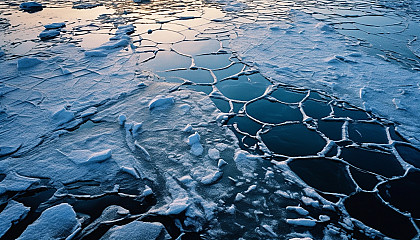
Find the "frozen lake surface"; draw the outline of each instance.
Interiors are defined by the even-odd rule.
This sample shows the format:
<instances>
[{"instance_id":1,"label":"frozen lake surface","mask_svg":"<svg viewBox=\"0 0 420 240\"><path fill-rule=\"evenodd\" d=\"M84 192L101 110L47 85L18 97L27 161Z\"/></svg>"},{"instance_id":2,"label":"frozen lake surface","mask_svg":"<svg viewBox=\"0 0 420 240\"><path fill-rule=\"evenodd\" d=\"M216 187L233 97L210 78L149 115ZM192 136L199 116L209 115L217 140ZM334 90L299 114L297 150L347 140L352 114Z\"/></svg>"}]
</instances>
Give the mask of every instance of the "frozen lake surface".
<instances>
[{"instance_id":1,"label":"frozen lake surface","mask_svg":"<svg viewBox=\"0 0 420 240\"><path fill-rule=\"evenodd\" d=\"M6 239L346 239L418 239L420 231L420 123L420 85L419 4L414 1L210 1L82 1L72 2L51 0L37 3L4 0L0 5L0 237Z\"/></svg>"}]
</instances>

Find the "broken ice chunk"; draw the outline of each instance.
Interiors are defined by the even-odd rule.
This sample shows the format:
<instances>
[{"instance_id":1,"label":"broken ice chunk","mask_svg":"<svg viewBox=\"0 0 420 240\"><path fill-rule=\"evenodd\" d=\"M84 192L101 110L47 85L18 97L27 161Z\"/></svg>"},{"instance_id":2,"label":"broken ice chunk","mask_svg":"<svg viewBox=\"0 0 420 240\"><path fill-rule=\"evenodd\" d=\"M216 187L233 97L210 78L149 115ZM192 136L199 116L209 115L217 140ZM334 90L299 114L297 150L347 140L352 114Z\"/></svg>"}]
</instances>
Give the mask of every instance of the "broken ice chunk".
<instances>
[{"instance_id":1,"label":"broken ice chunk","mask_svg":"<svg viewBox=\"0 0 420 240\"><path fill-rule=\"evenodd\" d=\"M330 217L326 215L321 215L320 214L319 219L321 222L326 222L330 220Z\"/></svg>"},{"instance_id":2,"label":"broken ice chunk","mask_svg":"<svg viewBox=\"0 0 420 240\"><path fill-rule=\"evenodd\" d=\"M66 23L65 22L62 22L58 23L54 23L46 25L44 25L45 29L53 29L62 28L66 26Z\"/></svg>"},{"instance_id":3,"label":"broken ice chunk","mask_svg":"<svg viewBox=\"0 0 420 240\"><path fill-rule=\"evenodd\" d=\"M235 207L232 203L232 205L226 209L226 212L233 215L235 212Z\"/></svg>"},{"instance_id":4,"label":"broken ice chunk","mask_svg":"<svg viewBox=\"0 0 420 240\"><path fill-rule=\"evenodd\" d=\"M139 175L134 168L125 166L123 166L119 169L121 169L121 171L125 172L133 176L137 179L141 178L140 177Z\"/></svg>"},{"instance_id":5,"label":"broken ice chunk","mask_svg":"<svg viewBox=\"0 0 420 240\"><path fill-rule=\"evenodd\" d=\"M191 125L189 124L187 124L187 125L182 131L186 133L189 133L193 131L193 129Z\"/></svg>"},{"instance_id":6,"label":"broken ice chunk","mask_svg":"<svg viewBox=\"0 0 420 240\"><path fill-rule=\"evenodd\" d=\"M318 201L308 197L303 196L301 199L304 204L308 206L319 207L319 203Z\"/></svg>"},{"instance_id":7,"label":"broken ice chunk","mask_svg":"<svg viewBox=\"0 0 420 240\"><path fill-rule=\"evenodd\" d=\"M166 210L166 214L169 215L175 215L180 213L186 210L189 206L188 202L189 198L187 197L183 198L178 198L176 199L170 204L168 209Z\"/></svg>"},{"instance_id":8,"label":"broken ice chunk","mask_svg":"<svg viewBox=\"0 0 420 240\"><path fill-rule=\"evenodd\" d=\"M66 110L67 109L63 108L53 114L52 119L57 125L61 125L68 122L72 121L74 118L74 112Z\"/></svg>"},{"instance_id":9,"label":"broken ice chunk","mask_svg":"<svg viewBox=\"0 0 420 240\"><path fill-rule=\"evenodd\" d=\"M128 46L130 42L129 39L131 39L127 36L122 36L118 35L110 39L112 41L108 41L96 49L98 50L102 49L105 50L111 50Z\"/></svg>"},{"instance_id":10,"label":"broken ice chunk","mask_svg":"<svg viewBox=\"0 0 420 240\"><path fill-rule=\"evenodd\" d=\"M126 34L130 34L134 32L135 26L134 28L133 24L128 24L130 25L120 26L119 26L115 34L117 35Z\"/></svg>"},{"instance_id":11,"label":"broken ice chunk","mask_svg":"<svg viewBox=\"0 0 420 240\"><path fill-rule=\"evenodd\" d=\"M68 157L74 162L78 164L88 163L97 162L102 162L110 158L111 158L112 151L111 149L107 149L99 152L94 152L87 150L77 150L71 151Z\"/></svg>"},{"instance_id":12,"label":"broken ice chunk","mask_svg":"<svg viewBox=\"0 0 420 240\"><path fill-rule=\"evenodd\" d=\"M183 104L180 106L178 107L182 110L182 114L185 114L189 112L191 108L192 107L188 104Z\"/></svg>"},{"instance_id":13,"label":"broken ice chunk","mask_svg":"<svg viewBox=\"0 0 420 240\"><path fill-rule=\"evenodd\" d=\"M213 148L212 148L208 150L208 154L211 159L216 160L220 158L220 153L217 149Z\"/></svg>"},{"instance_id":14,"label":"broken ice chunk","mask_svg":"<svg viewBox=\"0 0 420 240\"><path fill-rule=\"evenodd\" d=\"M67 203L63 203L58 205L51 207L45 210L37 220L26 228L26 229L18 239L65 239L78 229L80 226L80 224L76 217L76 214L71 205Z\"/></svg>"},{"instance_id":15,"label":"broken ice chunk","mask_svg":"<svg viewBox=\"0 0 420 240\"><path fill-rule=\"evenodd\" d=\"M90 116L96 113L97 112L97 108L95 107L91 107L87 109L81 113L81 116L82 118Z\"/></svg>"},{"instance_id":16,"label":"broken ice chunk","mask_svg":"<svg viewBox=\"0 0 420 240\"><path fill-rule=\"evenodd\" d=\"M115 226L108 230L105 235L100 240L110 239L115 240L125 240L129 239L146 240L159 240L170 239L170 238L165 228L161 223L157 222L151 222L133 221L133 222L120 226Z\"/></svg>"},{"instance_id":17,"label":"broken ice chunk","mask_svg":"<svg viewBox=\"0 0 420 240\"><path fill-rule=\"evenodd\" d=\"M132 132L135 137L140 130L143 124L143 123L134 122L132 128Z\"/></svg>"},{"instance_id":18,"label":"broken ice chunk","mask_svg":"<svg viewBox=\"0 0 420 240\"><path fill-rule=\"evenodd\" d=\"M111 157L112 151L111 149L106 149L106 150L99 152L98 152L91 154L88 160L88 162L101 162Z\"/></svg>"},{"instance_id":19,"label":"broken ice chunk","mask_svg":"<svg viewBox=\"0 0 420 240\"><path fill-rule=\"evenodd\" d=\"M240 171L245 175L251 177L253 177L253 172L255 171L257 162L260 158L260 157L256 155L252 155L247 152L243 150L237 150L235 153L234 160L239 171Z\"/></svg>"},{"instance_id":20,"label":"broken ice chunk","mask_svg":"<svg viewBox=\"0 0 420 240\"><path fill-rule=\"evenodd\" d=\"M146 185L145 189L143 190L142 195L143 196L145 197L153 194L153 190L148 186Z\"/></svg>"},{"instance_id":21,"label":"broken ice chunk","mask_svg":"<svg viewBox=\"0 0 420 240\"><path fill-rule=\"evenodd\" d=\"M245 195L246 194L256 189L257 186L256 185L253 185L249 186L249 188L245 191Z\"/></svg>"},{"instance_id":22,"label":"broken ice chunk","mask_svg":"<svg viewBox=\"0 0 420 240\"><path fill-rule=\"evenodd\" d=\"M219 159L218 163L218 167L219 169L226 165L228 163L222 159Z\"/></svg>"},{"instance_id":23,"label":"broken ice chunk","mask_svg":"<svg viewBox=\"0 0 420 240\"><path fill-rule=\"evenodd\" d=\"M294 211L301 215L308 215L309 213L308 211L301 207L297 206L288 206L287 205L286 210Z\"/></svg>"},{"instance_id":24,"label":"broken ice chunk","mask_svg":"<svg viewBox=\"0 0 420 240\"><path fill-rule=\"evenodd\" d=\"M20 148L21 144L19 143L15 144L11 143L8 144L10 145L0 145L0 157L5 156L11 154L15 152Z\"/></svg>"},{"instance_id":25,"label":"broken ice chunk","mask_svg":"<svg viewBox=\"0 0 420 240\"><path fill-rule=\"evenodd\" d=\"M9 172L4 179L0 183L0 195L8 191L13 191L17 192L20 191L24 191L34 184L39 182L40 180L39 179L22 176L18 174L15 172Z\"/></svg>"},{"instance_id":26,"label":"broken ice chunk","mask_svg":"<svg viewBox=\"0 0 420 240\"><path fill-rule=\"evenodd\" d=\"M125 115L120 115L118 118L119 124L122 126L124 126L124 122L125 123L127 118L126 117Z\"/></svg>"},{"instance_id":27,"label":"broken ice chunk","mask_svg":"<svg viewBox=\"0 0 420 240\"><path fill-rule=\"evenodd\" d=\"M174 102L175 102L173 97L165 97L161 95L159 95L154 98L154 99L150 101L148 106L150 111L156 108L165 108L174 104Z\"/></svg>"},{"instance_id":28,"label":"broken ice chunk","mask_svg":"<svg viewBox=\"0 0 420 240\"><path fill-rule=\"evenodd\" d=\"M25 57L20 59L17 62L17 66L18 70L20 70L32 67L37 65L41 63L43 61L37 58Z\"/></svg>"},{"instance_id":29,"label":"broken ice chunk","mask_svg":"<svg viewBox=\"0 0 420 240\"><path fill-rule=\"evenodd\" d=\"M315 27L315 28L320 29L320 30L325 32L329 32L333 31L333 28L330 26L324 23L320 22L316 24Z\"/></svg>"},{"instance_id":30,"label":"broken ice chunk","mask_svg":"<svg viewBox=\"0 0 420 240\"><path fill-rule=\"evenodd\" d=\"M199 143L196 143L191 146L191 150L190 150L192 154L196 156L200 156L203 153L204 149L202 145L198 142Z\"/></svg>"},{"instance_id":31,"label":"broken ice chunk","mask_svg":"<svg viewBox=\"0 0 420 240\"><path fill-rule=\"evenodd\" d=\"M286 219L286 222L289 224L295 225L302 226L312 227L316 225L316 220L303 218L300 218L296 219Z\"/></svg>"},{"instance_id":32,"label":"broken ice chunk","mask_svg":"<svg viewBox=\"0 0 420 240\"><path fill-rule=\"evenodd\" d=\"M24 218L25 218L30 209L30 208L25 206L21 203L11 200L0 214L0 238L8 231L13 224L17 223Z\"/></svg>"},{"instance_id":33,"label":"broken ice chunk","mask_svg":"<svg viewBox=\"0 0 420 240\"><path fill-rule=\"evenodd\" d=\"M235 197L235 201L238 202L236 201L240 201L246 197L241 193L238 193Z\"/></svg>"},{"instance_id":34,"label":"broken ice chunk","mask_svg":"<svg viewBox=\"0 0 420 240\"><path fill-rule=\"evenodd\" d=\"M134 142L136 149L138 149L141 156L143 158L146 160L150 161L151 159L151 157L147 150L142 146L140 145L138 141L136 141Z\"/></svg>"},{"instance_id":35,"label":"broken ice chunk","mask_svg":"<svg viewBox=\"0 0 420 240\"><path fill-rule=\"evenodd\" d=\"M267 170L265 174L265 179L271 178L274 177L274 172L270 170Z\"/></svg>"},{"instance_id":36,"label":"broken ice chunk","mask_svg":"<svg viewBox=\"0 0 420 240\"><path fill-rule=\"evenodd\" d=\"M53 29L51 30L46 30L42 31L39 35L39 37L41 40L45 40L53 38L59 35L60 35L60 30Z\"/></svg>"},{"instance_id":37,"label":"broken ice chunk","mask_svg":"<svg viewBox=\"0 0 420 240\"><path fill-rule=\"evenodd\" d=\"M86 51L85 54L86 57L105 57L109 54L106 51L102 50L88 50L90 51Z\"/></svg>"},{"instance_id":38,"label":"broken ice chunk","mask_svg":"<svg viewBox=\"0 0 420 240\"><path fill-rule=\"evenodd\" d=\"M274 232L272 227L266 224L262 224L264 225L261 225L261 227L271 234L273 237L278 237L278 235Z\"/></svg>"},{"instance_id":39,"label":"broken ice chunk","mask_svg":"<svg viewBox=\"0 0 420 240\"><path fill-rule=\"evenodd\" d=\"M197 143L199 143L200 139L200 135L196 132L195 133L189 136L188 139L188 144L191 146Z\"/></svg>"},{"instance_id":40,"label":"broken ice chunk","mask_svg":"<svg viewBox=\"0 0 420 240\"><path fill-rule=\"evenodd\" d=\"M219 171L215 171L211 173L201 179L201 183L206 184L204 185L209 185L214 183L216 182L222 177L223 173L224 172Z\"/></svg>"},{"instance_id":41,"label":"broken ice chunk","mask_svg":"<svg viewBox=\"0 0 420 240\"><path fill-rule=\"evenodd\" d=\"M26 3L21 3L19 6L21 10L31 12L39 11L43 9L43 5L39 3L35 2L24 2Z\"/></svg>"}]
</instances>

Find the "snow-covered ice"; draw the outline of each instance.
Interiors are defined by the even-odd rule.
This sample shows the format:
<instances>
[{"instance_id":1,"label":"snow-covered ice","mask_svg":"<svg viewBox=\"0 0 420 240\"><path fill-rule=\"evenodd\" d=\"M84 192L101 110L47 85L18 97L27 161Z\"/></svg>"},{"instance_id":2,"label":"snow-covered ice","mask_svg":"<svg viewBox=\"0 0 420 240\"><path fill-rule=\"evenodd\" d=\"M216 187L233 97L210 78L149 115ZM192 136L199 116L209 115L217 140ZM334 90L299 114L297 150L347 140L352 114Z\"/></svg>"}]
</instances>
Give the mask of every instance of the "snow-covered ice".
<instances>
[{"instance_id":1,"label":"snow-covered ice","mask_svg":"<svg viewBox=\"0 0 420 240\"><path fill-rule=\"evenodd\" d=\"M301 215L308 215L309 213L308 211L301 207L297 206L287 206L286 209L292 211L294 211L300 214Z\"/></svg>"},{"instance_id":2,"label":"snow-covered ice","mask_svg":"<svg viewBox=\"0 0 420 240\"><path fill-rule=\"evenodd\" d=\"M52 29L48 29L43 31L39 34L39 38L42 40L50 39L60 35L60 30Z\"/></svg>"},{"instance_id":3,"label":"snow-covered ice","mask_svg":"<svg viewBox=\"0 0 420 240\"><path fill-rule=\"evenodd\" d=\"M30 209L30 208L25 206L21 203L20 203L13 200L8 203L4 209L0 214L0 217L2 220L0 224L0 237L4 236L4 235L10 228L15 222L19 222L21 219L25 218Z\"/></svg>"},{"instance_id":4,"label":"snow-covered ice","mask_svg":"<svg viewBox=\"0 0 420 240\"><path fill-rule=\"evenodd\" d=\"M0 22L4 44L0 46L5 54L0 60L0 120L1 124L0 169L1 216L8 220L1 226L6 237L18 235L26 228L20 238L39 237L41 232L50 238L83 238L123 239L136 237L142 239L188 238L198 233L209 239L234 238L334 239L368 235L378 237L419 236L413 223L417 217L411 199L402 204L395 197L395 189L407 181L414 182L414 186L403 184L416 190L417 149L398 135L389 119L397 122L397 130L418 144L416 116L417 69L409 70L364 52L376 48L343 38L338 32L349 26L341 22L331 25L329 19L337 20L338 16L354 21L352 26L368 31L398 32L403 24L385 14L366 17L381 27L364 25L364 11L333 9L342 2L307 3L305 8L299 0L290 3L219 0L204 5L186 0L181 10L178 3L145 1L140 4L129 1L123 6L97 1L67 3L48 1L35 14L19 10L18 4L0 5L5 13ZM358 198L384 214L387 223L402 218L395 224L380 227L358 212ZM418 52L417 40L411 39L407 45L414 54ZM58 218L65 224L49 227L50 222ZM322 21L314 19L330 12L338 11ZM27 215L29 219L39 219L31 224L21 220ZM355 105L373 111L377 116L359 109ZM383 55L378 55L387 61L394 52ZM360 156L369 156L370 161L360 162ZM322 3L333 8L320 10ZM396 167L388 174L388 165Z\"/></svg>"},{"instance_id":5,"label":"snow-covered ice","mask_svg":"<svg viewBox=\"0 0 420 240\"><path fill-rule=\"evenodd\" d=\"M132 221L133 222L120 226L116 226L110 229L101 239L106 239L121 240L128 239L149 240L153 240L170 239L170 237L161 223L151 222Z\"/></svg>"},{"instance_id":6,"label":"snow-covered ice","mask_svg":"<svg viewBox=\"0 0 420 240\"><path fill-rule=\"evenodd\" d=\"M64 239L68 237L77 230L80 226L80 224L76 217L76 214L73 209L72 206L66 203L63 203L46 209L36 221L27 227L20 237L18 239L24 240L25 239Z\"/></svg>"},{"instance_id":7,"label":"snow-covered ice","mask_svg":"<svg viewBox=\"0 0 420 240\"><path fill-rule=\"evenodd\" d=\"M316 220L304 218L300 218L296 219L286 219L286 221L288 224L295 225L310 227L312 227L316 225Z\"/></svg>"},{"instance_id":8,"label":"snow-covered ice","mask_svg":"<svg viewBox=\"0 0 420 240\"><path fill-rule=\"evenodd\" d=\"M20 59L19 59L17 63L17 68L20 70L30 68L35 66L41 63L43 61L37 58L29 57L25 57Z\"/></svg>"},{"instance_id":9,"label":"snow-covered ice","mask_svg":"<svg viewBox=\"0 0 420 240\"><path fill-rule=\"evenodd\" d=\"M24 2L25 3L21 3L19 6L22 10L27 11L38 11L43 9L41 8L45 7L41 4L36 2Z\"/></svg>"},{"instance_id":10,"label":"snow-covered ice","mask_svg":"<svg viewBox=\"0 0 420 240\"><path fill-rule=\"evenodd\" d=\"M44 24L45 29L55 29L62 28L66 26L66 23L64 22L61 22L57 23L53 23L45 25Z\"/></svg>"}]
</instances>

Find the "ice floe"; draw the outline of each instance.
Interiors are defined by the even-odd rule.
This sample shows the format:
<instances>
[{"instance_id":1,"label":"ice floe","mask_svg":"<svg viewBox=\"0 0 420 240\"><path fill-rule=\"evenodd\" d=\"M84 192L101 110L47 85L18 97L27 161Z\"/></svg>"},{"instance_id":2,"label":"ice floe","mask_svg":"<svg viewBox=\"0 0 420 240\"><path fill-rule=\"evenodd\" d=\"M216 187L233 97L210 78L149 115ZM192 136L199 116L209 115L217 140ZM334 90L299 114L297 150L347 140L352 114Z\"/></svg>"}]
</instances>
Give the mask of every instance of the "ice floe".
<instances>
[{"instance_id":1,"label":"ice floe","mask_svg":"<svg viewBox=\"0 0 420 240\"><path fill-rule=\"evenodd\" d=\"M170 239L170 237L161 223L151 222L133 221L133 222L120 226L116 226L110 229L101 239L111 239L115 240L122 239L120 240L128 239L151 240Z\"/></svg>"},{"instance_id":2,"label":"ice floe","mask_svg":"<svg viewBox=\"0 0 420 240\"><path fill-rule=\"evenodd\" d=\"M8 203L4 209L0 214L0 217L2 220L0 224L0 237L3 237L6 232L12 227L14 223L18 222L24 218L25 218L30 209L30 208L25 206L21 203L20 203L13 200L9 202Z\"/></svg>"},{"instance_id":3,"label":"ice floe","mask_svg":"<svg viewBox=\"0 0 420 240\"><path fill-rule=\"evenodd\" d=\"M43 62L41 60L37 58L27 57L22 57L24 58L20 58L17 62L17 67L20 71L21 70L33 67Z\"/></svg>"},{"instance_id":4,"label":"ice floe","mask_svg":"<svg viewBox=\"0 0 420 240\"><path fill-rule=\"evenodd\" d=\"M36 221L27 227L20 237L17 239L43 239L41 238L50 239L64 239L68 237L80 228L80 224L76 217L76 214L73 209L72 206L66 203L63 203L46 209Z\"/></svg>"},{"instance_id":5,"label":"ice floe","mask_svg":"<svg viewBox=\"0 0 420 240\"><path fill-rule=\"evenodd\" d=\"M316 225L316 220L304 218L300 218L296 219L286 219L286 221L288 224L295 225L310 227L312 227Z\"/></svg>"},{"instance_id":6,"label":"ice floe","mask_svg":"<svg viewBox=\"0 0 420 240\"><path fill-rule=\"evenodd\" d=\"M20 9L21 9L25 11L31 12L38 11L42 10L44 6L42 4L35 2L24 2L19 5Z\"/></svg>"}]
</instances>

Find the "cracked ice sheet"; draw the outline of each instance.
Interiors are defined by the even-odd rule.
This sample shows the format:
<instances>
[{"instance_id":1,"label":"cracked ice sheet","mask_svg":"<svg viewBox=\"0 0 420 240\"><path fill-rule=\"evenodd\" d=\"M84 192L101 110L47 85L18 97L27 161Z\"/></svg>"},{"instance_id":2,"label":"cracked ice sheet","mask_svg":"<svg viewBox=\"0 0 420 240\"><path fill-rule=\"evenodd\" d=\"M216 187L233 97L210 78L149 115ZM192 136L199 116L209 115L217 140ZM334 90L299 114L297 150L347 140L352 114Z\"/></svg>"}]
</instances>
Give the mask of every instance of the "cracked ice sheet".
<instances>
[{"instance_id":1,"label":"cracked ice sheet","mask_svg":"<svg viewBox=\"0 0 420 240\"><path fill-rule=\"evenodd\" d=\"M22 157L17 162L15 158L8 158L0 162L3 169L12 169L22 174L33 176L50 178L56 188L75 181L90 181L111 182L119 172L129 172L125 169L131 169L130 173L152 181L157 188L152 191L163 195L164 199L159 199L156 209L165 205L169 207L157 213L162 214L176 215L185 212L188 216L185 224L200 229L201 224L212 219L217 193L227 187L222 184L216 184L208 187L212 192L206 193L207 189L199 193L194 190L203 178L217 169L218 161L205 154L198 156L189 153L189 146L186 142L189 134L182 131L188 123L202 136L201 141L206 153L218 143L231 145L234 137L227 128L219 127L215 121L218 111L209 98L203 93L185 91L169 93L166 96L175 98L175 104L165 108L149 110L148 103L159 93L166 93L174 84L148 82L147 87L134 94L130 95L107 108L99 108L98 113L92 117L95 123L82 124L80 128L60 135L38 146L37 151ZM127 127L131 122L143 122L141 129L135 136L125 127L121 127L118 119L123 113L127 118L126 123ZM227 160L233 157L233 145L220 152L220 157ZM191 176L191 183L179 186L172 178L181 179ZM97 155L103 156L100 162L92 161L75 161L74 158L81 159L89 159ZM136 145L140 146L149 153L150 158L146 158ZM186 103L192 108L187 114L182 107ZM108 153L108 149L112 149L112 154Z\"/></svg>"},{"instance_id":2,"label":"cracked ice sheet","mask_svg":"<svg viewBox=\"0 0 420 240\"><path fill-rule=\"evenodd\" d=\"M0 121L3 123L0 148L7 150L5 155L17 151L16 155L29 150L50 137L56 131L63 128L71 128L80 123L84 111L92 107L96 107L115 100L126 94L139 89L137 85L140 81L135 80L135 72L133 68L134 61L130 61L130 55L122 55L114 51L110 52L110 58L98 60L85 57L79 49L72 45L54 47L49 50L52 55L56 53L57 57L50 58L35 66L21 70L17 69L16 62L8 61L0 63L0 68L8 69L3 73L0 85L1 104ZM62 72L62 66L70 71L70 75Z\"/></svg>"},{"instance_id":3,"label":"cracked ice sheet","mask_svg":"<svg viewBox=\"0 0 420 240\"><path fill-rule=\"evenodd\" d=\"M268 26L256 23L249 24L241 30L238 38L232 40L231 47L238 52L244 61L251 62L257 66L264 75L277 81L292 85L321 90L363 107L381 116L401 124L398 128L400 132L415 144L420 145L420 139L417 134L420 130L420 112L416 109L420 102L418 97L420 93L420 75L416 72L412 72L392 63L387 62L366 54L362 50L340 35L335 30L316 20L309 15L293 9L290 14L293 22L286 24L280 23L276 26Z\"/></svg>"}]
</instances>

